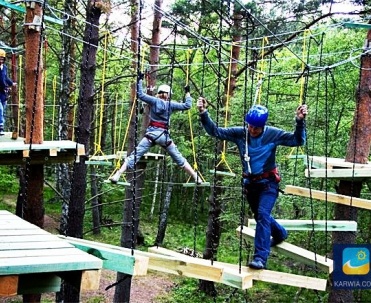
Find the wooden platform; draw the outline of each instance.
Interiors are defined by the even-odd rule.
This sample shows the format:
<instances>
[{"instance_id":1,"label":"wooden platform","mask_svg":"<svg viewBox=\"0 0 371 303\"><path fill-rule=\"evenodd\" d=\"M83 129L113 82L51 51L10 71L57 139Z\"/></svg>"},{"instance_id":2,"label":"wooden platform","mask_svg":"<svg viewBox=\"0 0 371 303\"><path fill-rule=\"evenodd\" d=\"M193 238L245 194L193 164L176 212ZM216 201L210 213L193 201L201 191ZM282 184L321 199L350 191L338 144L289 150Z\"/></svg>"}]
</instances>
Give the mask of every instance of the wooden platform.
<instances>
[{"instance_id":1,"label":"wooden platform","mask_svg":"<svg viewBox=\"0 0 371 303\"><path fill-rule=\"evenodd\" d=\"M314 267L326 272L331 273L333 270L333 260L330 259L289 243L287 242L283 242L274 247L272 247L272 251L276 251L297 261ZM255 230L245 226L242 226L242 235L245 239L250 241L254 241L255 235ZM240 235L241 231L241 226L236 229L237 234Z\"/></svg>"},{"instance_id":2,"label":"wooden platform","mask_svg":"<svg viewBox=\"0 0 371 303\"><path fill-rule=\"evenodd\" d=\"M84 252L76 248L67 242L14 215L7 211L0 210L0 297L31 293L55 292L60 290L61 278L65 279L81 290L95 290L99 288L100 273L103 263L100 259Z\"/></svg>"},{"instance_id":3,"label":"wooden platform","mask_svg":"<svg viewBox=\"0 0 371 303\"><path fill-rule=\"evenodd\" d=\"M25 160L30 156L33 164L46 164L71 162L80 160L80 156L85 156L85 148L83 144L78 144L75 142L66 140L54 141L45 141L41 144L32 144L30 150L30 144L24 144L24 138L19 137L15 140L11 139L12 132L6 132L4 136L0 136L0 165L18 165L25 164Z\"/></svg>"}]
</instances>

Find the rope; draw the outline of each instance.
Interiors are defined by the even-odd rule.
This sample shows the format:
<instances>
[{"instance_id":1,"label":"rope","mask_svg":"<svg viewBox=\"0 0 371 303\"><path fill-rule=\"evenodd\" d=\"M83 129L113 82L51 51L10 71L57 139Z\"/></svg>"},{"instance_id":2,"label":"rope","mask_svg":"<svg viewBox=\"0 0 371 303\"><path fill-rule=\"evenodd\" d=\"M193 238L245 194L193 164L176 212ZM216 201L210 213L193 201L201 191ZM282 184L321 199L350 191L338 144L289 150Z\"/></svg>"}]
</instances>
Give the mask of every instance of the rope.
<instances>
[{"instance_id":1,"label":"rope","mask_svg":"<svg viewBox=\"0 0 371 303\"><path fill-rule=\"evenodd\" d=\"M104 109L105 105L104 106L105 84L106 68L107 62L107 43L109 35L109 31L104 32L104 37L103 60L102 77L101 86L100 105L97 104L97 110L99 107L99 121L98 125L99 131L95 133L95 141L94 143L95 147L95 151L93 155L91 156L95 156L100 153L100 154L105 155L101 148L101 143L103 124Z\"/></svg>"},{"instance_id":2,"label":"rope","mask_svg":"<svg viewBox=\"0 0 371 303\"><path fill-rule=\"evenodd\" d=\"M232 62L233 58L232 53L233 55L233 51L234 41L231 46L229 59L230 57L228 72L228 79L227 88L226 103L225 116L224 123L224 127L227 127L228 123L229 104L230 98L230 86L232 74ZM227 141L223 140L223 146L221 154L221 160L216 164L216 168L218 168L223 162L225 165L228 169L230 173L234 174L227 161L226 160L226 153Z\"/></svg>"},{"instance_id":3,"label":"rope","mask_svg":"<svg viewBox=\"0 0 371 303\"><path fill-rule=\"evenodd\" d=\"M197 174L197 179L199 176L204 183L206 181L200 172L198 167L198 163L196 157L196 150L194 140L194 136L192 119L190 110L188 110L188 119L190 130L191 141L193 160L193 167L195 171ZM186 86L190 85L189 84L189 79L190 53L191 55L192 51L190 48L186 53L187 66L186 71ZM193 177L190 176L187 181L188 184L189 180Z\"/></svg>"}]
</instances>

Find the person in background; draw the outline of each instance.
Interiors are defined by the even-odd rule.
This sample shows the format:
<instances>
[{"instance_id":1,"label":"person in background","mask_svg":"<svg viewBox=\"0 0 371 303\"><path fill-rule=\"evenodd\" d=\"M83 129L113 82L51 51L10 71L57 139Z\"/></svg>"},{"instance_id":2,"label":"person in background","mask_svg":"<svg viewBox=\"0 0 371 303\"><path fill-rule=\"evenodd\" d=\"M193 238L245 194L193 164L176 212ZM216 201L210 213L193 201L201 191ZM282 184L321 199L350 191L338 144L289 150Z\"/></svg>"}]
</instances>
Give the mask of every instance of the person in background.
<instances>
[{"instance_id":1,"label":"person in background","mask_svg":"<svg viewBox=\"0 0 371 303\"><path fill-rule=\"evenodd\" d=\"M138 93L138 98L150 106L150 122L145 134L135 149L125 160L121 168L109 179L113 183L117 183L122 173L134 167L134 157L137 163L143 155L153 146L157 144L164 148L168 153L176 164L184 169L195 181L198 185L202 184L202 180L179 151L173 140L170 137L169 126L170 128L170 116L175 111L189 110L192 105L192 99L190 95L190 86L185 86L185 102L182 103L170 100L171 94L171 89L169 85L164 84L159 86L156 97L145 94L143 91L142 85L144 74L140 73L137 87Z\"/></svg>"},{"instance_id":2,"label":"person in background","mask_svg":"<svg viewBox=\"0 0 371 303\"><path fill-rule=\"evenodd\" d=\"M217 127L210 117L207 109L207 100L201 96L197 102L201 122L203 126L208 134L222 140L233 142L237 145L242 163L242 177L244 192L257 224L254 242L254 251L253 260L247 265L251 268L256 269L262 269L266 268L267 260L270 253L270 247L277 245L282 242L287 238L287 231L272 217L271 213L279 193L279 183L281 179L276 164L276 148L280 145L292 147L304 145L306 139L305 126L305 118L308 112L306 105L302 105L297 108L295 117L296 125L294 132L287 132L281 129L266 125L268 117L268 110L265 106L259 105L253 105L245 116L245 126L229 127Z\"/></svg>"},{"instance_id":3,"label":"person in background","mask_svg":"<svg viewBox=\"0 0 371 303\"><path fill-rule=\"evenodd\" d=\"M7 66L5 65L6 53L3 49L0 49L0 136L4 135L5 113L9 87L16 86L16 83L11 80L8 76L7 70Z\"/></svg>"}]
</instances>

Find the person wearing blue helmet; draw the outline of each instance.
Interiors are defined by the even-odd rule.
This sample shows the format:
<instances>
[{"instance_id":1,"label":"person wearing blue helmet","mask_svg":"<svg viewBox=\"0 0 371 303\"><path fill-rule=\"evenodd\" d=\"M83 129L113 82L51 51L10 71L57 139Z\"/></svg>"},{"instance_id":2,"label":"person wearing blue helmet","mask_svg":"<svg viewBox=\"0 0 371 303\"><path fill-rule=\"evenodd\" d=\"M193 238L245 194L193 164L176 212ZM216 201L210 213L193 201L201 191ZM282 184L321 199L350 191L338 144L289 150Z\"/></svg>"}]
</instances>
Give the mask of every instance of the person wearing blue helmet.
<instances>
[{"instance_id":1,"label":"person wearing blue helmet","mask_svg":"<svg viewBox=\"0 0 371 303\"><path fill-rule=\"evenodd\" d=\"M248 264L250 268L257 269L264 269L266 266L271 247L283 242L287 237L287 231L272 217L271 213L279 193L279 183L281 179L276 164L276 149L279 145L291 147L304 145L306 139L305 128L305 118L308 112L305 103L297 108L295 117L296 125L294 132L288 132L278 128L267 125L268 115L268 110L265 106L259 105L253 105L245 116L245 122L246 126L224 127L217 127L210 117L207 108L207 100L201 96L197 102L201 123L208 134L222 140L233 142L237 145L242 165L242 179L245 193L247 200L256 220L256 234L254 242L254 251L253 260Z\"/></svg>"}]
</instances>

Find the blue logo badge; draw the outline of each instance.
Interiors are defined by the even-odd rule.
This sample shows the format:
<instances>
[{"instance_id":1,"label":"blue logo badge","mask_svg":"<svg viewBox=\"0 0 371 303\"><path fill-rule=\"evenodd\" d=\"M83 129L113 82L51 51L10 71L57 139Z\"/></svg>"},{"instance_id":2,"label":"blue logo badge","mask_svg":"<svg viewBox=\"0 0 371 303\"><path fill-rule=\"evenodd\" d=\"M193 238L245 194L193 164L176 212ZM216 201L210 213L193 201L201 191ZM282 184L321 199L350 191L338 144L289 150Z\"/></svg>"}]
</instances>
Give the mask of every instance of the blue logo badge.
<instances>
[{"instance_id":1,"label":"blue logo badge","mask_svg":"<svg viewBox=\"0 0 371 303\"><path fill-rule=\"evenodd\" d=\"M371 245L367 244L362 245L352 244L347 245L341 244L334 244L334 261L333 284L333 288L346 289L371 289L370 257Z\"/></svg>"}]
</instances>

